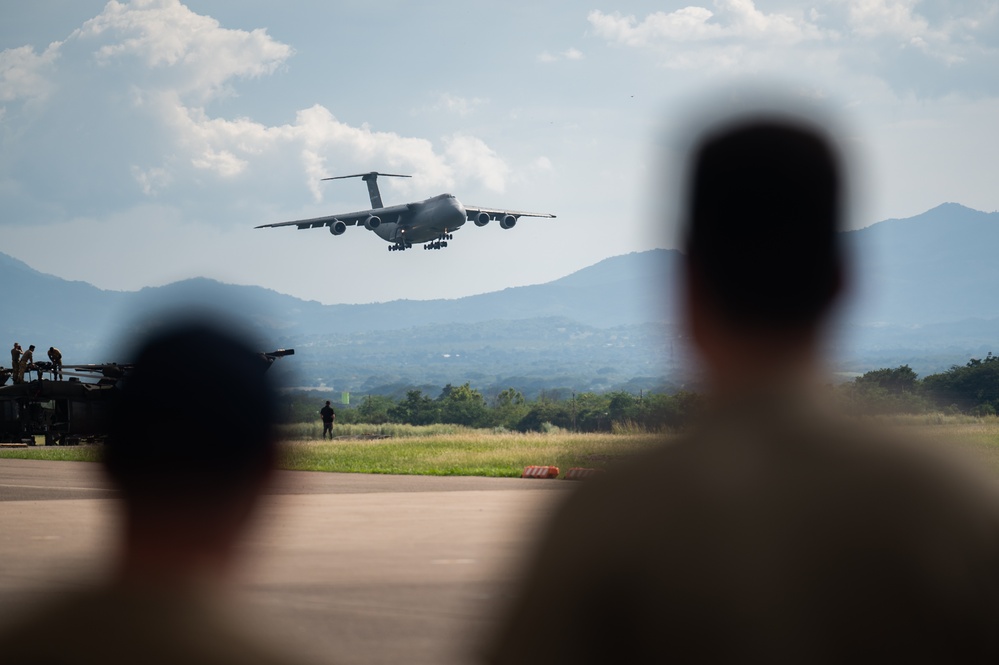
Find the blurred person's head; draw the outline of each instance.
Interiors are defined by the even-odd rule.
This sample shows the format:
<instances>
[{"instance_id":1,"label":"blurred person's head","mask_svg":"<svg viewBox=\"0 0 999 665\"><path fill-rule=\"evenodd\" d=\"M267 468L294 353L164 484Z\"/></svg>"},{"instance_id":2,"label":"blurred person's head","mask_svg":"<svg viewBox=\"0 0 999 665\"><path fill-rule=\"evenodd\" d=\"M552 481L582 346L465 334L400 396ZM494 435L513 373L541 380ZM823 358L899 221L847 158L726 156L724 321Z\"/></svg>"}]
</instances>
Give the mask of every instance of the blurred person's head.
<instances>
[{"instance_id":1,"label":"blurred person's head","mask_svg":"<svg viewBox=\"0 0 999 665\"><path fill-rule=\"evenodd\" d=\"M142 549L143 542L176 549L171 556L181 561L189 550L196 559L198 549L214 550L224 555L243 526L273 466L275 455L275 394L266 377L266 366L253 346L228 325L200 320L190 320L163 327L144 339L133 354L134 366L127 374L112 405L104 465L123 496L126 509L127 548Z\"/></svg>"},{"instance_id":2,"label":"blurred person's head","mask_svg":"<svg viewBox=\"0 0 999 665\"><path fill-rule=\"evenodd\" d=\"M812 350L815 338L840 292L843 280L843 258L838 237L844 208L840 159L831 141L816 126L772 115L749 115L706 130L691 152L690 175L684 217L687 317L697 346L707 356L717 351L718 344L735 346L740 354L755 346L778 358Z\"/></svg>"}]
</instances>

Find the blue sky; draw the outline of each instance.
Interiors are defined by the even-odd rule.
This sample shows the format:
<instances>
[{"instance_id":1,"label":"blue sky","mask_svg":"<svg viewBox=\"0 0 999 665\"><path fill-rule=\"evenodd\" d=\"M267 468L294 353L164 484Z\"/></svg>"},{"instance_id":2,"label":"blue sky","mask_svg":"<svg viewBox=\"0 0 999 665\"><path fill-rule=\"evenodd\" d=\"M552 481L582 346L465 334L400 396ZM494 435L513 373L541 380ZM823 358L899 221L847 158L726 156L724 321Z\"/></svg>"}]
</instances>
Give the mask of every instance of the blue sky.
<instances>
[{"instance_id":1,"label":"blue sky","mask_svg":"<svg viewBox=\"0 0 999 665\"><path fill-rule=\"evenodd\" d=\"M0 249L41 271L111 289L133 290L195 276L261 286L326 303L449 298L553 280L612 255L673 245L669 214L679 194L673 162L694 102L710 93L717 106L735 102L748 81L776 80L803 103L818 103L842 117L842 139L854 156L857 202L851 226L914 215L949 200L990 212L999 208L999 7L992 1L821 0L813 3L730 0L677 3L475 2L138 1L40 0L2 5L0 17ZM525 219L513 230L467 225L442 252L391 252L372 233L354 227L338 238L320 230L252 229L255 225L367 208L366 191L359 181L319 182L319 178L371 170L413 174L413 179L381 182L387 205L451 192L466 204L556 213L557 220Z\"/></svg>"}]
</instances>

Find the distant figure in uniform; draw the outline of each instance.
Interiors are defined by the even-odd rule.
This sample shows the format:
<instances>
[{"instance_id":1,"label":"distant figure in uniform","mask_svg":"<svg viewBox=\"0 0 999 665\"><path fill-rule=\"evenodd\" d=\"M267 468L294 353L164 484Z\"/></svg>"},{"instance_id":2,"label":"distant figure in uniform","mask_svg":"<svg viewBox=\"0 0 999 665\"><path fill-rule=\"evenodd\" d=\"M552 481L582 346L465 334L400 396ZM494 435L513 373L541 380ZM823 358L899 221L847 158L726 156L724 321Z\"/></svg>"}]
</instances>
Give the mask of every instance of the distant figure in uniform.
<instances>
[{"instance_id":1,"label":"distant figure in uniform","mask_svg":"<svg viewBox=\"0 0 999 665\"><path fill-rule=\"evenodd\" d=\"M30 371L30 366L33 362L33 357L34 345L29 345L28 350L24 351L20 358L17 375L17 383L23 383L25 371ZM29 375L29 381L30 379L30 373Z\"/></svg>"},{"instance_id":2,"label":"distant figure in uniform","mask_svg":"<svg viewBox=\"0 0 999 665\"><path fill-rule=\"evenodd\" d=\"M823 326L845 280L840 230L844 204L838 151L818 127L790 116L749 115L705 131L692 154L681 287L685 325L705 369L710 402L699 427L584 484L557 511L513 603L486 655L492 664L573 663L983 663L999 661L999 506L994 481L975 474L936 447L924 447L841 419L826 408L819 365Z\"/></svg>"},{"instance_id":3,"label":"distant figure in uniform","mask_svg":"<svg viewBox=\"0 0 999 665\"><path fill-rule=\"evenodd\" d=\"M333 435L332 430L335 419L335 413L329 400L327 400L324 407L319 411L323 424L323 438L325 441L327 433L329 433L329 437L332 441Z\"/></svg>"},{"instance_id":4,"label":"distant figure in uniform","mask_svg":"<svg viewBox=\"0 0 999 665\"><path fill-rule=\"evenodd\" d=\"M109 421L104 466L121 496L124 521L112 578L75 592L33 613L27 612L0 637L0 660L6 665L62 663L126 663L263 664L296 662L245 628L216 594L235 564L244 532L273 469L277 445L275 393L252 346L232 332L234 326L190 321L156 331L134 353L134 369L124 378ZM191 364L200 370L195 382L177 368Z\"/></svg>"},{"instance_id":5,"label":"distant figure in uniform","mask_svg":"<svg viewBox=\"0 0 999 665\"><path fill-rule=\"evenodd\" d=\"M11 370L13 383L20 383L20 359L22 355L22 351L19 343L15 342L11 350L12 364Z\"/></svg>"},{"instance_id":6,"label":"distant figure in uniform","mask_svg":"<svg viewBox=\"0 0 999 665\"><path fill-rule=\"evenodd\" d=\"M62 372L62 355L58 348L50 347L47 352L47 356L52 364L52 372L54 380L62 380L63 377Z\"/></svg>"}]
</instances>

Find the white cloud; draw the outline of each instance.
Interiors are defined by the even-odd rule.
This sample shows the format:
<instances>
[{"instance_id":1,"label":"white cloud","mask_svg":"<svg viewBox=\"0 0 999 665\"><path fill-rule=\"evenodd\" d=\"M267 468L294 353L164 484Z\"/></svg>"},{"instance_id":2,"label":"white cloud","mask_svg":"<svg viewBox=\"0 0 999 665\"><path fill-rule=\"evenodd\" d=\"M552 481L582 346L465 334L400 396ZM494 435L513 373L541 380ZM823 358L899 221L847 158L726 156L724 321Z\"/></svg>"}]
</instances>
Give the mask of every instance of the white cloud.
<instances>
[{"instance_id":1,"label":"white cloud","mask_svg":"<svg viewBox=\"0 0 999 665\"><path fill-rule=\"evenodd\" d=\"M454 95L445 93L440 96L438 103L433 108L437 111L444 111L457 114L462 117L469 115L476 107L486 103L486 100L479 98L473 98L471 99Z\"/></svg>"},{"instance_id":2,"label":"white cloud","mask_svg":"<svg viewBox=\"0 0 999 665\"><path fill-rule=\"evenodd\" d=\"M6 102L18 100L41 100L47 97L53 89L51 74L55 62L60 56L60 42L55 42L47 47L41 54L37 54L31 45L0 51L0 101Z\"/></svg>"},{"instance_id":3,"label":"white cloud","mask_svg":"<svg viewBox=\"0 0 999 665\"><path fill-rule=\"evenodd\" d=\"M155 167L144 170L136 165L132 165L131 170L133 177L147 196L155 194L170 183L171 178L167 170L161 167Z\"/></svg>"},{"instance_id":4,"label":"white cloud","mask_svg":"<svg viewBox=\"0 0 999 665\"><path fill-rule=\"evenodd\" d=\"M819 40L824 32L804 16L761 12L751 0L716 0L713 11L707 7L689 6L670 12L654 12L641 19L616 12L608 14L595 9L586 17L597 35L610 42L634 48L650 50L658 55L662 65L675 70L698 71L703 74L723 70L766 68L785 59L789 49L800 43Z\"/></svg>"},{"instance_id":5,"label":"white cloud","mask_svg":"<svg viewBox=\"0 0 999 665\"><path fill-rule=\"evenodd\" d=\"M581 60L585 57L582 51L572 47L571 47L563 51L555 54L548 51L544 51L537 56L538 61L545 63L550 63L562 60Z\"/></svg>"},{"instance_id":6,"label":"white cloud","mask_svg":"<svg viewBox=\"0 0 999 665\"><path fill-rule=\"evenodd\" d=\"M915 2L894 0L852 0L849 5L849 21L854 33L864 37L871 37L889 35L902 37L909 41L922 38L928 31L929 25L927 20L913 13Z\"/></svg>"},{"instance_id":7,"label":"white cloud","mask_svg":"<svg viewBox=\"0 0 999 665\"><path fill-rule=\"evenodd\" d=\"M138 58L151 70L167 70L173 75L167 78L181 95L196 94L206 100L224 90L224 84L232 77L254 77L271 73L293 53L292 48L273 39L263 30L244 31L222 28L216 19L196 14L177 0L136 0L127 4L111 0L99 16L86 22L74 35L82 40L104 40L110 42L98 48L96 54L98 63L106 64L132 56Z\"/></svg>"},{"instance_id":8,"label":"white cloud","mask_svg":"<svg viewBox=\"0 0 999 665\"><path fill-rule=\"evenodd\" d=\"M633 15L623 16L617 12L606 14L598 10L589 12L588 19L598 35L608 40L633 47L653 47L664 43L691 42L738 38L793 43L806 39L814 39L820 35L817 27L803 18L778 13L770 14L759 11L752 0L718 0L715 4L717 14L706 7L690 6L670 12L653 12L640 21Z\"/></svg>"},{"instance_id":9,"label":"white cloud","mask_svg":"<svg viewBox=\"0 0 999 665\"><path fill-rule=\"evenodd\" d=\"M369 125L353 126L339 120L328 107L318 104L297 112L292 123L269 125L247 117L223 117L209 105L239 79L273 73L292 53L292 48L271 38L264 30L243 31L224 28L215 19L194 13L177 0L137 0L127 3L111 0L97 17L88 21L67 40L74 57L59 58L61 44L55 43L40 55L30 46L0 52L0 100L42 99L61 86L69 97L84 87L97 93L74 99L74 121L88 124L90 141L99 143L104 154L130 153L124 167L141 196L153 197L227 185L261 198L279 193L278 181L307 187L316 203L323 199L322 177L374 168L412 173L418 177L392 185L401 191L454 186L456 171L467 181L479 178L487 188L502 190L509 167L481 140L471 136L446 137L437 151L432 140L372 129ZM486 100L443 94L437 107L464 117ZM51 104L45 122L67 127L62 106ZM0 105L0 118L9 124L12 115ZM10 165L12 157L0 158L0 166ZM106 131L110 143L95 137ZM74 145L63 145L67 152L74 153ZM29 124L33 119L25 114L21 121Z\"/></svg>"},{"instance_id":10,"label":"white cloud","mask_svg":"<svg viewBox=\"0 0 999 665\"><path fill-rule=\"evenodd\" d=\"M553 169L553 165L551 161L548 157L544 156L540 156L532 162L531 167L533 170L542 171L550 171Z\"/></svg>"},{"instance_id":11,"label":"white cloud","mask_svg":"<svg viewBox=\"0 0 999 665\"><path fill-rule=\"evenodd\" d=\"M705 75L771 74L829 82L838 81L848 90L864 79L880 78L899 95L934 97L958 91L974 95L999 92L999 79L992 74L999 63L995 34L999 18L999 4L976 1L921 5L915 0L818 0L817 5L798 13L761 11L752 0L715 0L710 6L689 6L670 12L654 12L642 17L593 10L587 15L593 34L610 43L649 52L662 67L694 73L702 80Z\"/></svg>"},{"instance_id":12,"label":"white cloud","mask_svg":"<svg viewBox=\"0 0 999 665\"><path fill-rule=\"evenodd\" d=\"M918 3L913 0L850 0L848 7L848 22L853 34L872 43L887 44L897 47L912 47L932 58L949 65L961 63L972 57L984 55L994 60L997 54L995 39L988 34L989 27L995 24L999 11L999 6L990 3L977 7L962 6L963 13L956 15L945 13L938 14L932 20L916 11Z\"/></svg>"},{"instance_id":13,"label":"white cloud","mask_svg":"<svg viewBox=\"0 0 999 665\"><path fill-rule=\"evenodd\" d=\"M481 140L475 137L464 135L456 135L445 140L445 154L454 165L455 172L472 178L463 178L480 180L488 188L497 192L503 192L506 187L506 182L511 170L499 156Z\"/></svg>"}]
</instances>

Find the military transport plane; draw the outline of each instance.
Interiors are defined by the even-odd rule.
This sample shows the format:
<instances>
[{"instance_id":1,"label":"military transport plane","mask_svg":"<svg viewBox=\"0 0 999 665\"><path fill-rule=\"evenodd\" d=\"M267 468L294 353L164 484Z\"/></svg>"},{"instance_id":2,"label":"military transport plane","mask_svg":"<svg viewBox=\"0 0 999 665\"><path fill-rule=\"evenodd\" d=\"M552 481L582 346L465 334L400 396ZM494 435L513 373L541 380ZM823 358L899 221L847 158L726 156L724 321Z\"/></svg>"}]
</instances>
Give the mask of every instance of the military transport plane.
<instances>
[{"instance_id":1,"label":"military transport plane","mask_svg":"<svg viewBox=\"0 0 999 665\"><path fill-rule=\"evenodd\" d=\"M454 238L452 233L469 221L480 227L495 219L503 229L513 228L520 216L554 218L553 214L465 206L451 194L440 194L423 201L384 207L377 184L377 176L396 177L412 177L407 175L368 172L370 173L322 178L328 180L360 177L367 185L372 209L342 214L258 226L254 228L272 228L290 226L305 229L328 227L330 234L342 235L348 226L362 225L389 243L389 251L401 251L411 248L414 243L423 243L424 249L440 249L447 246L447 240Z\"/></svg>"}]
</instances>

